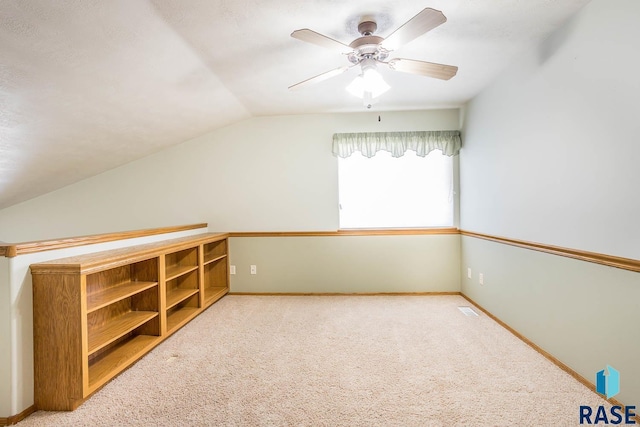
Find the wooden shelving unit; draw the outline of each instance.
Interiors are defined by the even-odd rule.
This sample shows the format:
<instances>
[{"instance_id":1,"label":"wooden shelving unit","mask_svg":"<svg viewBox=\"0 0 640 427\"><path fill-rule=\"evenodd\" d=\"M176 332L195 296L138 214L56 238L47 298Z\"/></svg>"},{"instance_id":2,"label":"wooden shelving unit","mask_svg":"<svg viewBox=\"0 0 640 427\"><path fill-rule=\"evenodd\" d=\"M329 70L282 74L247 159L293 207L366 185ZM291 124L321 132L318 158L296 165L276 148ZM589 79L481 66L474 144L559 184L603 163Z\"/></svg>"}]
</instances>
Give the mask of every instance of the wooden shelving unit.
<instances>
[{"instance_id":1,"label":"wooden shelving unit","mask_svg":"<svg viewBox=\"0 0 640 427\"><path fill-rule=\"evenodd\" d=\"M208 233L201 235L51 261L32 265L34 312L35 407L44 410L73 410L90 395L228 292L227 251L227 235Z\"/></svg>"}]
</instances>

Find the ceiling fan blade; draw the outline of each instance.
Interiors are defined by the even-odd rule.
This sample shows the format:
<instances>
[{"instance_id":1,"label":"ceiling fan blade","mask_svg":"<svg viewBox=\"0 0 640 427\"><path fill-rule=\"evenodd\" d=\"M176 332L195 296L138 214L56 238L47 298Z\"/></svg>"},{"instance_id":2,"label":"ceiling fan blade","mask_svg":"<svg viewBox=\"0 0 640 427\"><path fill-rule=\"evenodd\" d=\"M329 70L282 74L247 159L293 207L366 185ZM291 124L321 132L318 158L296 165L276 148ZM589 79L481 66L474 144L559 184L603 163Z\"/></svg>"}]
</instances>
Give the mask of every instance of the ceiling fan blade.
<instances>
[{"instance_id":1,"label":"ceiling fan blade","mask_svg":"<svg viewBox=\"0 0 640 427\"><path fill-rule=\"evenodd\" d=\"M351 51L352 49L348 46L340 42L316 32L309 29L302 29L291 32L291 37L326 48L333 50L338 51L342 53Z\"/></svg>"},{"instance_id":2,"label":"ceiling fan blade","mask_svg":"<svg viewBox=\"0 0 640 427\"><path fill-rule=\"evenodd\" d=\"M447 20L442 12L431 8L426 8L420 12L396 30L388 37L382 43L385 48L389 50L394 50L422 35L442 24Z\"/></svg>"},{"instance_id":3,"label":"ceiling fan blade","mask_svg":"<svg viewBox=\"0 0 640 427\"><path fill-rule=\"evenodd\" d=\"M458 68L459 67L422 61L399 58L394 58L387 63L391 69L402 72L415 74L445 80L449 80L457 74Z\"/></svg>"},{"instance_id":4,"label":"ceiling fan blade","mask_svg":"<svg viewBox=\"0 0 640 427\"><path fill-rule=\"evenodd\" d=\"M291 86L289 86L289 90L297 90L312 84L318 83L341 74L351 68L353 66L344 66L339 68L338 68L318 75L302 81Z\"/></svg>"}]
</instances>

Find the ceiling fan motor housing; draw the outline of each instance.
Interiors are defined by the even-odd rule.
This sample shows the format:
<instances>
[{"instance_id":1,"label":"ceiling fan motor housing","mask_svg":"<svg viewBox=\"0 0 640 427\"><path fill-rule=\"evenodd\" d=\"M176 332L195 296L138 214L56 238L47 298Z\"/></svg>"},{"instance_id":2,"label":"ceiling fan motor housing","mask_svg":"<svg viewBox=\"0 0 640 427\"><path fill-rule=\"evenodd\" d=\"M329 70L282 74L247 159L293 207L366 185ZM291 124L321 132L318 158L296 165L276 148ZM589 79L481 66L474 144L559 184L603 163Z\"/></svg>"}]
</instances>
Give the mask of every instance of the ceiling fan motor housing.
<instances>
[{"instance_id":1,"label":"ceiling fan motor housing","mask_svg":"<svg viewBox=\"0 0 640 427\"><path fill-rule=\"evenodd\" d=\"M355 50L349 55L349 61L355 64L366 58L371 58L382 61L387 58L389 52L380 45L385 40L381 37L372 35L365 35L358 38L352 42L349 46Z\"/></svg>"},{"instance_id":2,"label":"ceiling fan motor housing","mask_svg":"<svg viewBox=\"0 0 640 427\"><path fill-rule=\"evenodd\" d=\"M371 58L382 61L388 57L388 51L381 46L381 44L384 40L384 38L378 36L374 36L373 34L377 28L376 22L368 20L361 22L358 26L358 31L362 36L353 41L353 42L348 46L355 50L348 56L349 61L354 64L356 64L367 58Z\"/></svg>"},{"instance_id":3,"label":"ceiling fan motor housing","mask_svg":"<svg viewBox=\"0 0 640 427\"><path fill-rule=\"evenodd\" d=\"M377 26L376 22L372 21L362 21L358 26L358 32L363 36L369 36L373 34L376 30Z\"/></svg>"}]
</instances>

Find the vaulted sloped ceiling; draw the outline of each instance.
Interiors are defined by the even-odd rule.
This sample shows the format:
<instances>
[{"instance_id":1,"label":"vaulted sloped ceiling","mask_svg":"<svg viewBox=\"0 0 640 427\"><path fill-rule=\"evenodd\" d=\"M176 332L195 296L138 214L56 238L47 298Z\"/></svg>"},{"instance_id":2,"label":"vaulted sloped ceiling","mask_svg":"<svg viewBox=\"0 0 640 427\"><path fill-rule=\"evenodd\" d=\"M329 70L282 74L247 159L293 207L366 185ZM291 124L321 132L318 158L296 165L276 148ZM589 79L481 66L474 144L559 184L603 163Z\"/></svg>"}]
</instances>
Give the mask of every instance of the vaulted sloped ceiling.
<instances>
[{"instance_id":1,"label":"vaulted sloped ceiling","mask_svg":"<svg viewBox=\"0 0 640 427\"><path fill-rule=\"evenodd\" d=\"M460 71L450 82L384 70L383 75L392 88L374 108L378 110L394 110L457 107L469 100L494 79L519 51L533 47L589 0L513 0L353 1L317 0L302 2L286 0L109 0L1 0L0 5L0 208L10 206L148 155L233 122L260 115L363 111L361 101L350 96L343 88L358 74L355 69L305 90L293 92L286 88L296 82L347 64L345 56L290 38L291 31L307 27L348 44L358 36L356 26L365 16L378 21L378 35L384 37L427 6L443 11L449 21L399 49L393 56L457 65Z\"/></svg>"}]
</instances>

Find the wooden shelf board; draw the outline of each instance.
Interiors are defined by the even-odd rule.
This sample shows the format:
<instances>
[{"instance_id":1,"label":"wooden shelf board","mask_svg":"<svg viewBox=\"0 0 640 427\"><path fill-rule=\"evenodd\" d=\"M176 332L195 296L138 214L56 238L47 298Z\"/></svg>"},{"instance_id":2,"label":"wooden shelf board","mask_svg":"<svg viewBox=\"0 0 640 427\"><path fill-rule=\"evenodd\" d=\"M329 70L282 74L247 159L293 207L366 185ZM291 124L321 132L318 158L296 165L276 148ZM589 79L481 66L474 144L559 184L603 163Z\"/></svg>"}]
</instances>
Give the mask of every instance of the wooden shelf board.
<instances>
[{"instance_id":1,"label":"wooden shelf board","mask_svg":"<svg viewBox=\"0 0 640 427\"><path fill-rule=\"evenodd\" d=\"M194 307L183 307L171 313L167 317L167 331L170 333L177 329L184 324L188 322L192 318L200 312L200 308Z\"/></svg>"},{"instance_id":2,"label":"wooden shelf board","mask_svg":"<svg viewBox=\"0 0 640 427\"><path fill-rule=\"evenodd\" d=\"M229 291L229 287L211 287L209 288L205 288L205 306L207 306L218 300L224 296Z\"/></svg>"},{"instance_id":3,"label":"wooden shelf board","mask_svg":"<svg viewBox=\"0 0 640 427\"><path fill-rule=\"evenodd\" d=\"M94 311L138 293L157 285L159 283L155 282L133 281L109 288L95 294L87 296L87 313Z\"/></svg>"},{"instance_id":4,"label":"wooden shelf board","mask_svg":"<svg viewBox=\"0 0 640 427\"><path fill-rule=\"evenodd\" d=\"M172 266L166 266L166 276L165 281L169 281L178 277L185 274L198 269L198 265L188 266Z\"/></svg>"},{"instance_id":5,"label":"wooden shelf board","mask_svg":"<svg viewBox=\"0 0 640 427\"><path fill-rule=\"evenodd\" d=\"M89 389L87 394L91 393L104 384L150 350L150 348L154 346L161 341L161 337L157 336L143 335L138 335L133 338L122 343L111 349L109 353L89 367Z\"/></svg>"},{"instance_id":6,"label":"wooden shelf board","mask_svg":"<svg viewBox=\"0 0 640 427\"><path fill-rule=\"evenodd\" d=\"M227 257L227 256L225 253L224 255L218 256L211 259L207 260L204 261L204 265L206 265L210 263L218 261Z\"/></svg>"},{"instance_id":7,"label":"wooden shelf board","mask_svg":"<svg viewBox=\"0 0 640 427\"><path fill-rule=\"evenodd\" d=\"M144 311L132 311L113 319L103 326L89 333L88 342L88 354L90 355L121 337L131 331L157 316L158 312Z\"/></svg>"},{"instance_id":8,"label":"wooden shelf board","mask_svg":"<svg viewBox=\"0 0 640 427\"><path fill-rule=\"evenodd\" d=\"M166 304L166 309L169 309L195 294L197 294L199 290L197 289L179 289L179 288L167 293Z\"/></svg>"}]
</instances>

